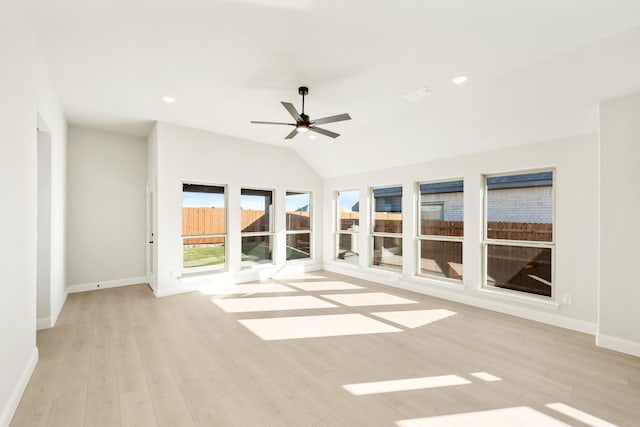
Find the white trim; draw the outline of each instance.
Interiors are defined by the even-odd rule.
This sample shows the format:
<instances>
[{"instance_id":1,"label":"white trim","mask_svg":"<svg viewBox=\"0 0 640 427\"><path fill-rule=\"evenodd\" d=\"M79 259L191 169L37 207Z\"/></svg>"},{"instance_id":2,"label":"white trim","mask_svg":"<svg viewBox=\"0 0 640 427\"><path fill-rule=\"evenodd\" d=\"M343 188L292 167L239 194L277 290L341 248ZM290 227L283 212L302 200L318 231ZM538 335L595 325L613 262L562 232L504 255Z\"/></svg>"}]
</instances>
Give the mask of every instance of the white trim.
<instances>
[{"instance_id":1,"label":"white trim","mask_svg":"<svg viewBox=\"0 0 640 427\"><path fill-rule=\"evenodd\" d=\"M441 286L437 287L431 286L420 286L412 282L403 280L396 284L390 283L391 286L457 302L506 314L526 319L585 333L592 335L596 334L597 327L596 323L561 316L550 311L544 312L524 307L512 305L506 302L492 300L496 295L492 293L488 295L491 299L481 297L487 292L477 293L475 295L463 294L461 290L451 289L445 289ZM540 308L547 308L547 310L554 310L553 304L545 305ZM512 302L522 302L517 299Z\"/></svg>"},{"instance_id":2,"label":"white trim","mask_svg":"<svg viewBox=\"0 0 640 427\"><path fill-rule=\"evenodd\" d=\"M58 303L54 308L51 319L51 327L55 326L56 323L67 299L68 295L68 289L65 289L63 294Z\"/></svg>"},{"instance_id":3,"label":"white trim","mask_svg":"<svg viewBox=\"0 0 640 427\"><path fill-rule=\"evenodd\" d=\"M424 274L416 274L407 279L418 284L422 284L434 286L438 286L446 289L462 291L466 289L463 281L444 277L434 276L436 275L431 276Z\"/></svg>"},{"instance_id":4,"label":"white trim","mask_svg":"<svg viewBox=\"0 0 640 427\"><path fill-rule=\"evenodd\" d=\"M547 309L543 311L511 304L513 303L528 304L518 295L515 300L510 298L503 301L496 301L495 297L501 298L503 293L486 291L470 293L464 286L451 286L434 282L427 284L424 279L419 281L410 279L404 279L397 275L382 275L377 271L373 273L362 271L355 271L333 264L325 264L324 270L393 287L448 300L472 306L486 309L526 319L585 333L595 336L597 329L596 323L566 317L554 313L556 308L554 302L545 302L534 301L531 303L538 308Z\"/></svg>"},{"instance_id":5,"label":"white trim","mask_svg":"<svg viewBox=\"0 0 640 427\"><path fill-rule=\"evenodd\" d=\"M66 288L68 293L73 293L109 288L132 285L136 284L147 283L147 276L140 276L138 277L126 278L106 281L86 283L82 284L70 285Z\"/></svg>"},{"instance_id":6,"label":"white trim","mask_svg":"<svg viewBox=\"0 0 640 427\"><path fill-rule=\"evenodd\" d=\"M197 290L199 288L196 286L189 287L173 287L166 289L157 290L153 290L154 296L158 298L186 293L192 292Z\"/></svg>"},{"instance_id":7,"label":"white trim","mask_svg":"<svg viewBox=\"0 0 640 427\"><path fill-rule=\"evenodd\" d=\"M506 289L503 289L493 286L485 288L480 288L473 290L479 295L485 294L486 295L507 301L533 306L546 309L552 309L557 310L560 305L557 301L544 296L539 296L532 294L526 294L518 291L514 291Z\"/></svg>"},{"instance_id":8,"label":"white trim","mask_svg":"<svg viewBox=\"0 0 640 427\"><path fill-rule=\"evenodd\" d=\"M596 345L600 347L624 353L635 356L640 357L640 342L632 341L604 334L598 333L596 336Z\"/></svg>"},{"instance_id":9,"label":"white trim","mask_svg":"<svg viewBox=\"0 0 640 427\"><path fill-rule=\"evenodd\" d=\"M38 362L38 351L37 347L34 347L33 351L22 372L5 406L1 409L2 411L0 417L0 427L7 427L9 426L28 383Z\"/></svg>"},{"instance_id":10,"label":"white trim","mask_svg":"<svg viewBox=\"0 0 640 427\"><path fill-rule=\"evenodd\" d=\"M350 264L342 265L342 262L337 261L333 263L324 265L324 270L376 283L386 285L390 285L394 283L398 283L401 279L402 275L401 271L390 270L381 268L369 267L367 271Z\"/></svg>"},{"instance_id":11,"label":"white trim","mask_svg":"<svg viewBox=\"0 0 640 427\"><path fill-rule=\"evenodd\" d=\"M40 317L36 319L36 330L41 330L51 328L53 325L51 321L51 317L47 316L48 317Z\"/></svg>"},{"instance_id":12,"label":"white trim","mask_svg":"<svg viewBox=\"0 0 640 427\"><path fill-rule=\"evenodd\" d=\"M63 294L58 303L54 308L52 316L44 317L37 318L36 323L36 330L48 329L49 328L54 327L65 303L68 295L68 291L69 290L65 289Z\"/></svg>"},{"instance_id":13,"label":"white trim","mask_svg":"<svg viewBox=\"0 0 640 427\"><path fill-rule=\"evenodd\" d=\"M154 290L153 292L156 297L163 297L202 290L209 290L213 287L220 287L231 286L237 284L282 277L289 275L300 274L309 272L320 271L323 269L323 265L312 263L296 263L292 264L286 264L280 267L270 265L271 268L253 269L243 270L234 275L228 273L217 275L207 275L195 276L190 280L183 277L180 280L180 286L175 286L168 288Z\"/></svg>"}]
</instances>

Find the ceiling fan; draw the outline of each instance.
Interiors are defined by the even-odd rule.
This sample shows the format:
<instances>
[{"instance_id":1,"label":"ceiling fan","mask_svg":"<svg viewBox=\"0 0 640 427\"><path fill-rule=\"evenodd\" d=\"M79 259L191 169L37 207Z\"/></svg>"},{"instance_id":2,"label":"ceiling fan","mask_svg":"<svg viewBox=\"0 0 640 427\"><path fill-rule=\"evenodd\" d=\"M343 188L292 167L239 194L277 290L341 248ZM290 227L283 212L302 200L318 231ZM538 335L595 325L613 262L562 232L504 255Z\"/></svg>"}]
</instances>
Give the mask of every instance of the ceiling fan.
<instances>
[{"instance_id":1,"label":"ceiling fan","mask_svg":"<svg viewBox=\"0 0 640 427\"><path fill-rule=\"evenodd\" d=\"M299 114L293 104L286 102L280 102L284 107L295 120L296 123L273 122L261 121L250 121L254 124L269 124L295 126L295 127L284 139L291 139L300 133L310 131L318 133L335 139L339 134L316 126L316 125L348 120L352 119L347 113L311 120L309 116L304 113L304 97L309 94L309 89L303 86L298 88L298 92L302 97L302 112Z\"/></svg>"}]
</instances>

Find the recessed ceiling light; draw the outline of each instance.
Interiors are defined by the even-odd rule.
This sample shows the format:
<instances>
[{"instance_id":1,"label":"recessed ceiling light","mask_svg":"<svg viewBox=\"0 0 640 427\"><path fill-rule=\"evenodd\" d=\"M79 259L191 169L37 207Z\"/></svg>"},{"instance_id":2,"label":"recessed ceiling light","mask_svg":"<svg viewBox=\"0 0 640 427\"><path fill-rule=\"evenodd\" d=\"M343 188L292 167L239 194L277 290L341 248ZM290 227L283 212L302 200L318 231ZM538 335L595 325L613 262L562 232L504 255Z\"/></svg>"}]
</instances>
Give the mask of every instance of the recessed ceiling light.
<instances>
[{"instance_id":1,"label":"recessed ceiling light","mask_svg":"<svg viewBox=\"0 0 640 427\"><path fill-rule=\"evenodd\" d=\"M468 79L469 78L465 75L461 75L452 79L452 82L455 84L460 85L465 83Z\"/></svg>"},{"instance_id":2,"label":"recessed ceiling light","mask_svg":"<svg viewBox=\"0 0 640 427\"><path fill-rule=\"evenodd\" d=\"M313 139L312 140L317 138L317 136L313 134L310 134L309 137L309 139Z\"/></svg>"},{"instance_id":3,"label":"recessed ceiling light","mask_svg":"<svg viewBox=\"0 0 640 427\"><path fill-rule=\"evenodd\" d=\"M172 103L173 103L177 100L174 97L170 96L163 96L162 99L164 102L169 104Z\"/></svg>"}]
</instances>

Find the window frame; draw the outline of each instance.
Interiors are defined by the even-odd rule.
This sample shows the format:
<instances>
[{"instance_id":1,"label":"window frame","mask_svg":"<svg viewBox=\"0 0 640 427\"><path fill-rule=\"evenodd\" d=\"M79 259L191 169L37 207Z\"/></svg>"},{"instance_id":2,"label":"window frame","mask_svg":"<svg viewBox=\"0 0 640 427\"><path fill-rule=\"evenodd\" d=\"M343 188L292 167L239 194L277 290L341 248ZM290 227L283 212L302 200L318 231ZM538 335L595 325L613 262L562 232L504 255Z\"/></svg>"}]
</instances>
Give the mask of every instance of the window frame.
<instances>
[{"instance_id":1,"label":"window frame","mask_svg":"<svg viewBox=\"0 0 640 427\"><path fill-rule=\"evenodd\" d=\"M313 213L314 204L313 200L314 196L313 192L309 190L285 190L285 247L286 245L286 240L289 235L304 234L309 234L309 257L307 258L294 259L288 260L285 252L285 261L288 263L297 263L310 261L314 259L313 243L314 239L313 232L313 223L314 211ZM288 212L286 206L286 198L290 193L297 194L308 194L309 196L308 210L309 214L309 228L302 230L288 230L287 225L286 216Z\"/></svg>"},{"instance_id":2,"label":"window frame","mask_svg":"<svg viewBox=\"0 0 640 427\"><path fill-rule=\"evenodd\" d=\"M333 199L335 204L334 215L334 261L357 267L359 265L360 253L358 253L358 262L355 264L344 259L339 258L340 235L350 235L357 240L359 240L361 220L362 220L362 214L360 199L360 189L348 189L346 190L335 190ZM349 193L354 192L358 194L359 213L358 222L358 231L344 230L340 229L341 220L339 199L340 193Z\"/></svg>"},{"instance_id":3,"label":"window frame","mask_svg":"<svg viewBox=\"0 0 640 427\"><path fill-rule=\"evenodd\" d=\"M415 247L416 267L416 275L423 278L460 284L464 282L464 222L466 208L464 205L464 189L465 181L463 177L451 178L423 181L417 182L415 187L416 191L417 206L416 219L416 243ZM421 233L421 212L422 205L421 198L422 194L420 188L422 184L429 184L453 182L456 181L462 181L463 185L462 193L463 201L463 236L453 236L425 235ZM463 268L462 277L459 279L422 273L421 264L421 241L460 242L462 249L462 264ZM443 205L442 214L444 218L444 202Z\"/></svg>"},{"instance_id":4,"label":"window frame","mask_svg":"<svg viewBox=\"0 0 640 427\"><path fill-rule=\"evenodd\" d=\"M556 197L557 169L554 167L542 167L544 168L526 169L513 171L483 174L483 196L482 251L482 276L481 289L502 294L514 296L529 299L531 298L542 301L556 301L558 294L556 287L556 220ZM488 199L489 195L488 182L488 178L499 176L507 176L537 173L550 172L552 181L551 188L551 203L552 237L551 241L538 241L495 239L488 238ZM541 248L550 249L551 275L550 289L551 291L549 296L511 289L504 288L488 284L488 250L490 245L499 246L507 246L529 248Z\"/></svg>"},{"instance_id":5,"label":"window frame","mask_svg":"<svg viewBox=\"0 0 640 427\"><path fill-rule=\"evenodd\" d=\"M181 259L180 265L181 265L182 274L188 274L205 272L228 271L228 189L228 185L224 184L215 184L207 182L189 180L181 181L181 198L184 193L184 185L194 185L214 187L219 187L223 189L224 203L224 233L205 234L197 235L183 235L181 231L181 240L182 244ZM196 267L184 267L184 239L193 238L208 238L210 237L220 237L224 238L224 262L220 264ZM184 222L184 216L182 208L184 208L181 201L181 206L180 215L181 219L180 223L182 229Z\"/></svg>"},{"instance_id":6,"label":"window frame","mask_svg":"<svg viewBox=\"0 0 640 427\"><path fill-rule=\"evenodd\" d=\"M405 193L403 184L395 184L393 185L386 185L373 187L369 187L369 243L369 252L368 263L369 267L398 273L402 273L404 262L397 268L374 264L375 246L375 237L388 238L398 238L401 242L401 248L403 248L404 240L404 228L405 214L403 208L403 201ZM385 189L386 188L401 188L400 210L402 232L397 233L379 232L375 232L376 198L373 190ZM404 260L404 252L402 256Z\"/></svg>"},{"instance_id":7,"label":"window frame","mask_svg":"<svg viewBox=\"0 0 640 427\"><path fill-rule=\"evenodd\" d=\"M242 193L244 190L253 191L262 191L271 193L271 212L269 212L269 231L246 232L240 231L240 269L248 269L272 266L275 264L275 222L276 202L275 198L276 192L274 188L246 187L240 187L240 203L238 207L240 212L240 217L242 214ZM269 236L270 240L271 258L270 262L252 264L242 260L242 239L245 237L258 237L260 236Z\"/></svg>"}]
</instances>

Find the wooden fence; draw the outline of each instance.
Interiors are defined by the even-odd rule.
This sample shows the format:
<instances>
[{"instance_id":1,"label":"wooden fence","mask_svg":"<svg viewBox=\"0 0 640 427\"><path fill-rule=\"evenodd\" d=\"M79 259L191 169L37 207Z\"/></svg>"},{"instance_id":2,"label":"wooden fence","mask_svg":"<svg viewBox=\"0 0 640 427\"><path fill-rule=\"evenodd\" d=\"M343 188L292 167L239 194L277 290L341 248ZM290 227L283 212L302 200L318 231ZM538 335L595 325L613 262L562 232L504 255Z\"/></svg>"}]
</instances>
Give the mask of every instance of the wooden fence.
<instances>
[{"instance_id":1,"label":"wooden fence","mask_svg":"<svg viewBox=\"0 0 640 427\"><path fill-rule=\"evenodd\" d=\"M491 283L496 286L550 296L551 288L546 282L551 282L551 249L495 245L491 245L488 250L488 270ZM552 241L552 224L536 223L488 222L488 237L492 239L531 241ZM462 264L462 244L455 242L426 240L421 242L421 253L427 255L447 277L460 279L459 274L451 267L451 263ZM454 237L463 237L464 222L459 221L425 221L420 224L422 235ZM376 232L402 233L400 214L376 214ZM357 217L357 213L341 213L341 229L347 231Z\"/></svg>"},{"instance_id":2,"label":"wooden fence","mask_svg":"<svg viewBox=\"0 0 640 427\"><path fill-rule=\"evenodd\" d=\"M544 282L551 282L551 250L543 248L532 248L509 246L491 245L488 254L488 271L493 284L497 286L545 295L551 295L551 287ZM494 239L541 241L552 241L552 224L501 222L488 222L488 237ZM224 210L217 208L183 208L183 236L225 233ZM457 277L451 268L449 263L462 263L461 244L453 242L430 241L421 243L423 253L428 253L430 258L450 277ZM449 236L463 236L463 221L421 221L421 229L422 235ZM241 210L241 231L246 232L254 232L267 231L269 218L263 210ZM402 233L401 214L377 213L376 218L376 232ZM288 230L310 230L310 218L308 212L286 212L286 225ZM359 212L341 212L341 230L347 230L359 223ZM184 239L184 245L211 244L219 244L225 241L221 237L195 237Z\"/></svg>"},{"instance_id":3,"label":"wooden fence","mask_svg":"<svg viewBox=\"0 0 640 427\"><path fill-rule=\"evenodd\" d=\"M182 208L183 221L182 228L182 236L216 234L225 234L225 226L224 209L220 208ZM269 231L269 219L263 210L241 210L241 232L254 232ZM286 226L288 230L306 230L310 229L310 221L309 212L286 212ZM195 238L184 238L184 245L207 244L219 244L224 242L224 239L220 237L193 237Z\"/></svg>"}]
</instances>

